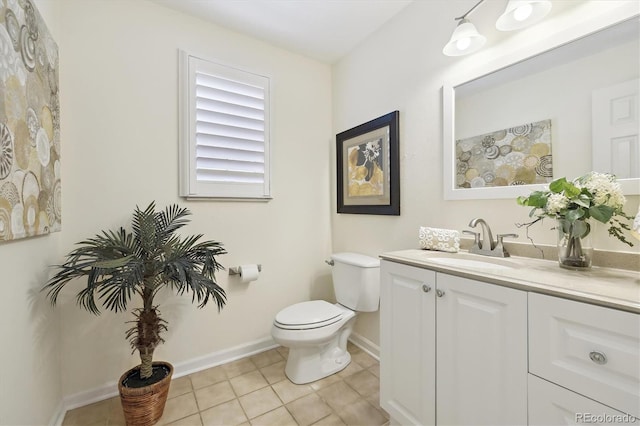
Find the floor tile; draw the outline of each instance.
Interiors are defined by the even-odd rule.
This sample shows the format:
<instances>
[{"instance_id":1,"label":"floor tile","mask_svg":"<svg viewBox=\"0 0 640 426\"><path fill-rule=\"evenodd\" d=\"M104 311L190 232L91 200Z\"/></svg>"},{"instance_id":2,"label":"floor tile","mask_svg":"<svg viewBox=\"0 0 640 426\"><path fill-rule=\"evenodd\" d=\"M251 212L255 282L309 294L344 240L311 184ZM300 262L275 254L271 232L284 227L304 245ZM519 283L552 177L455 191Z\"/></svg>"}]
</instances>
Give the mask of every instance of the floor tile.
<instances>
[{"instance_id":1,"label":"floor tile","mask_svg":"<svg viewBox=\"0 0 640 426\"><path fill-rule=\"evenodd\" d=\"M377 360L367 353L361 350L360 352L353 354L352 352L352 360L356 362L361 366L364 368L367 368L372 366L379 362Z\"/></svg>"},{"instance_id":2,"label":"floor tile","mask_svg":"<svg viewBox=\"0 0 640 426\"><path fill-rule=\"evenodd\" d=\"M340 411L341 409L359 399L360 395L343 381L342 380L318 391L317 394L336 412Z\"/></svg>"},{"instance_id":3,"label":"floor tile","mask_svg":"<svg viewBox=\"0 0 640 426\"><path fill-rule=\"evenodd\" d=\"M126 423L123 410L121 401L119 395L108 400L110 404L108 419L108 426L126 426Z\"/></svg>"},{"instance_id":4,"label":"floor tile","mask_svg":"<svg viewBox=\"0 0 640 426\"><path fill-rule=\"evenodd\" d=\"M281 361L266 367L261 368L260 371L268 382L271 384L279 382L286 379L286 376L284 372L285 366L285 361Z\"/></svg>"},{"instance_id":5,"label":"floor tile","mask_svg":"<svg viewBox=\"0 0 640 426\"><path fill-rule=\"evenodd\" d=\"M236 396L229 382L225 381L195 391L195 396L198 403L198 406L201 411L225 402L227 402L236 398Z\"/></svg>"},{"instance_id":6,"label":"floor tile","mask_svg":"<svg viewBox=\"0 0 640 426\"><path fill-rule=\"evenodd\" d=\"M171 380L171 382L168 395L168 399L181 395L191 392L193 390L190 377L186 376Z\"/></svg>"},{"instance_id":7,"label":"floor tile","mask_svg":"<svg viewBox=\"0 0 640 426\"><path fill-rule=\"evenodd\" d=\"M331 375L317 381L310 383L309 385L316 391L323 388L342 380L342 378L336 374Z\"/></svg>"},{"instance_id":8,"label":"floor tile","mask_svg":"<svg viewBox=\"0 0 640 426\"><path fill-rule=\"evenodd\" d=\"M268 384L261 373L257 370L235 377L229 380L230 383L234 391L237 396L241 396L264 387L268 386Z\"/></svg>"},{"instance_id":9,"label":"floor tile","mask_svg":"<svg viewBox=\"0 0 640 426\"><path fill-rule=\"evenodd\" d=\"M379 391L375 393L366 397L365 399L382 413L385 418L389 419L389 415L386 412L380 405L380 395Z\"/></svg>"},{"instance_id":10,"label":"floor tile","mask_svg":"<svg viewBox=\"0 0 640 426\"><path fill-rule=\"evenodd\" d=\"M285 360L288 356L289 348L281 346L277 348L276 349Z\"/></svg>"},{"instance_id":11,"label":"floor tile","mask_svg":"<svg viewBox=\"0 0 640 426\"><path fill-rule=\"evenodd\" d=\"M196 389L202 388L208 386L227 380L227 377L222 366L217 366L209 369L194 373L189 376L191 380L193 388Z\"/></svg>"},{"instance_id":12,"label":"floor tile","mask_svg":"<svg viewBox=\"0 0 640 426\"><path fill-rule=\"evenodd\" d=\"M106 424L111 406L110 399L87 405L68 412L63 421L62 426L85 426L89 424L104 422Z\"/></svg>"},{"instance_id":13,"label":"floor tile","mask_svg":"<svg viewBox=\"0 0 640 426\"><path fill-rule=\"evenodd\" d=\"M167 400L162 417L159 422L160 425L165 425L192 415L198 413L198 407L193 393L189 393L184 395L183 395Z\"/></svg>"},{"instance_id":14,"label":"floor tile","mask_svg":"<svg viewBox=\"0 0 640 426\"><path fill-rule=\"evenodd\" d=\"M337 374L341 377L343 378L353 374L363 369L363 367L361 366L356 362L352 360L350 364L344 369L338 373Z\"/></svg>"},{"instance_id":15,"label":"floor tile","mask_svg":"<svg viewBox=\"0 0 640 426\"><path fill-rule=\"evenodd\" d=\"M258 417L250 421L252 426L297 426L298 424L291 415L285 407L280 407Z\"/></svg>"},{"instance_id":16,"label":"floor tile","mask_svg":"<svg viewBox=\"0 0 640 426\"><path fill-rule=\"evenodd\" d=\"M247 418L243 410L238 401L235 398L234 400L218 405L202 412L201 415L204 426L216 426L223 425L227 426L236 425L246 422Z\"/></svg>"},{"instance_id":17,"label":"floor tile","mask_svg":"<svg viewBox=\"0 0 640 426\"><path fill-rule=\"evenodd\" d=\"M363 370L344 378L344 381L352 388L361 395L366 397L379 391L379 378L367 370Z\"/></svg>"},{"instance_id":18,"label":"floor tile","mask_svg":"<svg viewBox=\"0 0 640 426\"><path fill-rule=\"evenodd\" d=\"M377 377L379 378L380 376L380 367L379 363L375 364L375 365L368 367L368 370Z\"/></svg>"},{"instance_id":19,"label":"floor tile","mask_svg":"<svg viewBox=\"0 0 640 426\"><path fill-rule=\"evenodd\" d=\"M305 384L301 385L295 384L291 382L287 379L283 380L283 381L273 384L272 387L284 404L288 403L303 396L307 395L313 392L311 386Z\"/></svg>"},{"instance_id":20,"label":"floor tile","mask_svg":"<svg viewBox=\"0 0 640 426\"><path fill-rule=\"evenodd\" d=\"M299 425L304 426L310 425L315 422L333 413L331 409L317 394L313 393L311 394L296 400L286 405L287 408Z\"/></svg>"},{"instance_id":21,"label":"floor tile","mask_svg":"<svg viewBox=\"0 0 640 426\"><path fill-rule=\"evenodd\" d=\"M255 364L248 358L244 358L227 364L221 365L227 375L228 378L232 378L251 371L255 370L256 368Z\"/></svg>"},{"instance_id":22,"label":"floor tile","mask_svg":"<svg viewBox=\"0 0 640 426\"><path fill-rule=\"evenodd\" d=\"M334 413L324 418L313 424L313 426L346 426L344 422L340 419L341 418Z\"/></svg>"},{"instance_id":23,"label":"floor tile","mask_svg":"<svg viewBox=\"0 0 640 426\"><path fill-rule=\"evenodd\" d=\"M379 426L384 425L388 420L380 411L364 399L359 399L341 409L337 414L347 425L356 425Z\"/></svg>"},{"instance_id":24,"label":"floor tile","mask_svg":"<svg viewBox=\"0 0 640 426\"><path fill-rule=\"evenodd\" d=\"M249 394L240 397L239 400L249 419L252 419L268 412L282 405L282 403L270 386L253 392Z\"/></svg>"},{"instance_id":25,"label":"floor tile","mask_svg":"<svg viewBox=\"0 0 640 426\"><path fill-rule=\"evenodd\" d=\"M168 424L167 426L202 426L202 423L200 414L199 413L184 418Z\"/></svg>"},{"instance_id":26,"label":"floor tile","mask_svg":"<svg viewBox=\"0 0 640 426\"><path fill-rule=\"evenodd\" d=\"M251 361L259 368L265 367L284 360L283 356L281 355L277 349L272 349L250 357Z\"/></svg>"}]
</instances>

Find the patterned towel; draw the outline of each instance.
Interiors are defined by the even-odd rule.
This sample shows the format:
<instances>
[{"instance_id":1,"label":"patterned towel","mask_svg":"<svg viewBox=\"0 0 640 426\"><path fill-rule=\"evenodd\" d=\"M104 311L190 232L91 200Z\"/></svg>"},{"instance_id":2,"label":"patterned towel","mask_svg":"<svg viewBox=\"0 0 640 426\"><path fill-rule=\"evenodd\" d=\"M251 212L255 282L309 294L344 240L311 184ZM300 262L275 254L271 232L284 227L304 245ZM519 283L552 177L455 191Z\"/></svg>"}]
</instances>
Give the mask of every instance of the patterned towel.
<instances>
[{"instance_id":1,"label":"patterned towel","mask_svg":"<svg viewBox=\"0 0 640 426\"><path fill-rule=\"evenodd\" d=\"M421 249L434 250L448 252L458 252L460 248L460 235L458 231L454 230L425 227L420 227L419 232L419 241Z\"/></svg>"}]
</instances>

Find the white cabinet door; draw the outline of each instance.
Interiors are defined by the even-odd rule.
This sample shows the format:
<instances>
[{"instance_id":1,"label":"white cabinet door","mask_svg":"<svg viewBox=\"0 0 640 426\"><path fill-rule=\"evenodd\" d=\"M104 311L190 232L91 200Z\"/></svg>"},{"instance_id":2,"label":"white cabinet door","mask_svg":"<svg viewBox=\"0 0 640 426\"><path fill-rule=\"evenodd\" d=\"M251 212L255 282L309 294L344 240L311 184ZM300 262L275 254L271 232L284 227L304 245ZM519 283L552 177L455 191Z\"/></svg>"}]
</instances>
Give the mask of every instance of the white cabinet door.
<instances>
[{"instance_id":1,"label":"white cabinet door","mask_svg":"<svg viewBox=\"0 0 640 426\"><path fill-rule=\"evenodd\" d=\"M527 420L527 292L484 283L468 279L439 273L437 277L437 387L437 425L524 425Z\"/></svg>"},{"instance_id":2,"label":"white cabinet door","mask_svg":"<svg viewBox=\"0 0 640 426\"><path fill-rule=\"evenodd\" d=\"M640 421L630 415L622 413L602 404L530 374L528 383L529 421L529 426L552 426L592 424L597 425L640 425Z\"/></svg>"},{"instance_id":3,"label":"white cabinet door","mask_svg":"<svg viewBox=\"0 0 640 426\"><path fill-rule=\"evenodd\" d=\"M434 425L435 419L435 272L382 260L381 265L381 297L380 310L381 334L380 369L381 367L380 390L381 406L389 413L392 419L402 425Z\"/></svg>"}]
</instances>

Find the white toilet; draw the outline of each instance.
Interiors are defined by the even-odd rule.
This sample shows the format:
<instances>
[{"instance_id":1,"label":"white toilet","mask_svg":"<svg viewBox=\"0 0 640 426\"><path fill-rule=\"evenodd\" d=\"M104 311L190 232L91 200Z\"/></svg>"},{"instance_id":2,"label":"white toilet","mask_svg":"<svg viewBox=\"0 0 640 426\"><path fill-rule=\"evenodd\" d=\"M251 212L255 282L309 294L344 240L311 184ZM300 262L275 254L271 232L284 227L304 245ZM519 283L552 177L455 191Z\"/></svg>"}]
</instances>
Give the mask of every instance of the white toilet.
<instances>
[{"instance_id":1,"label":"white toilet","mask_svg":"<svg viewBox=\"0 0 640 426\"><path fill-rule=\"evenodd\" d=\"M346 348L348 338L353 328L357 312L372 312L378 310L380 293L379 272L380 263L379 259L356 253L340 253L330 256L333 262L332 277L337 303L333 304L322 300L317 300L298 303L285 308L278 313L273 324L271 334L275 341L281 345L290 348L285 370L286 375L293 383L300 384L312 382L328 376L345 368L351 362L351 357Z\"/></svg>"}]
</instances>

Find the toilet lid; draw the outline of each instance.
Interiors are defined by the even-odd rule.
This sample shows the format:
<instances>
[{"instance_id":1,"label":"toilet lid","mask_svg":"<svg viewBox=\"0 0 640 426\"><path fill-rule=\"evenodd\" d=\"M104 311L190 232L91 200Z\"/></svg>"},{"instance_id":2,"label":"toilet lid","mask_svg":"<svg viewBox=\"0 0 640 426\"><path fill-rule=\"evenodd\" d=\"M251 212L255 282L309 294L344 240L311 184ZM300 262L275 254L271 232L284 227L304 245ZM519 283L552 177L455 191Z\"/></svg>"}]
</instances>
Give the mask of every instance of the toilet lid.
<instances>
[{"instance_id":1,"label":"toilet lid","mask_svg":"<svg viewBox=\"0 0 640 426\"><path fill-rule=\"evenodd\" d=\"M317 328L332 324L340 320L342 316L343 311L334 305L322 300L317 300L298 303L281 310L276 316L275 321L276 325L282 328L297 329Z\"/></svg>"}]
</instances>

